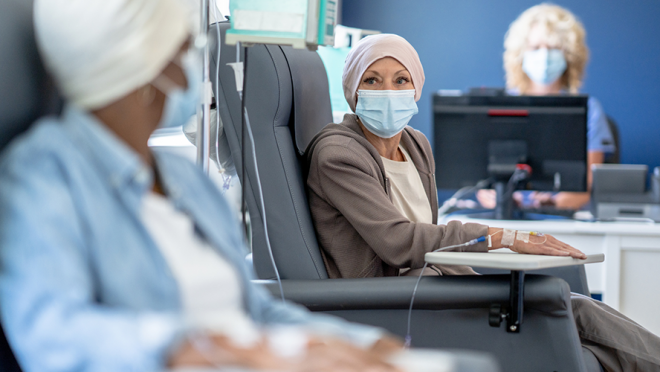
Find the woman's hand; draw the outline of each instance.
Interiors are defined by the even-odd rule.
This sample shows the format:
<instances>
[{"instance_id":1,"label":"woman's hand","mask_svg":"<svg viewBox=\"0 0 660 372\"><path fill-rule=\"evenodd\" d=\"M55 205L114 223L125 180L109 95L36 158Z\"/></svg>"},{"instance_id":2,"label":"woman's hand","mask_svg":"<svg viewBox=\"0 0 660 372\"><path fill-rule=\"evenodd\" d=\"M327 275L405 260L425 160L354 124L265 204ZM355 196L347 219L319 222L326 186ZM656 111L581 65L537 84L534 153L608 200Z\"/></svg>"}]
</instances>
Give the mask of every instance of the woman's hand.
<instances>
[{"instance_id":1,"label":"woman's hand","mask_svg":"<svg viewBox=\"0 0 660 372\"><path fill-rule=\"evenodd\" d=\"M571 246L558 240L550 234L544 234L540 236L529 236L529 242L527 243L516 238L513 245L509 249L517 253L542 255L563 256L568 256L579 259L587 259L586 255L582 252Z\"/></svg>"},{"instance_id":2,"label":"woman's hand","mask_svg":"<svg viewBox=\"0 0 660 372\"><path fill-rule=\"evenodd\" d=\"M193 366L200 367L210 367L227 366L242 367L257 370L288 371L292 370L292 362L276 355L272 352L265 341L263 340L249 347L236 346L228 337L220 335L206 335L198 338L187 340L170 356L168 367L173 369Z\"/></svg>"},{"instance_id":3,"label":"woman's hand","mask_svg":"<svg viewBox=\"0 0 660 372\"><path fill-rule=\"evenodd\" d=\"M496 194L495 190L489 189L483 189L476 192L476 197L481 206L487 209L494 209L496 206Z\"/></svg>"},{"instance_id":4,"label":"woman's hand","mask_svg":"<svg viewBox=\"0 0 660 372\"><path fill-rule=\"evenodd\" d=\"M304 360L297 364L293 370L298 372L330 372L334 371L345 372L358 372L362 371L377 372L400 372L400 370L385 360L389 353L384 353L385 350L394 351L391 347L393 344L387 340L382 343L378 342L369 350L362 349L349 343L339 340L330 339L322 341L312 341L306 354Z\"/></svg>"},{"instance_id":5,"label":"woman's hand","mask_svg":"<svg viewBox=\"0 0 660 372\"><path fill-rule=\"evenodd\" d=\"M384 358L390 357L391 355L404 350L404 343L400 339L390 336L384 336L374 343L369 350Z\"/></svg>"},{"instance_id":6,"label":"woman's hand","mask_svg":"<svg viewBox=\"0 0 660 372\"><path fill-rule=\"evenodd\" d=\"M552 193L542 192L536 192L528 193L529 195L526 200L526 194L518 191L513 193L512 198L518 208L531 208L529 207L537 208L546 205L551 205L554 203ZM490 209L494 209L497 203L496 196L496 191L492 189L484 189L476 191L476 197L479 203L483 208Z\"/></svg>"},{"instance_id":7,"label":"woman's hand","mask_svg":"<svg viewBox=\"0 0 660 372\"><path fill-rule=\"evenodd\" d=\"M579 209L589 202L590 198L590 193L586 192L560 192L554 196L554 202L555 206L559 209L568 209L575 210Z\"/></svg>"},{"instance_id":8,"label":"woman's hand","mask_svg":"<svg viewBox=\"0 0 660 372\"><path fill-rule=\"evenodd\" d=\"M313 339L308 343L307 350L298 357L285 358L274 354L265 340L249 347L238 347L226 337L217 335L206 336L202 342L192 341L187 341L171 356L168 366L171 368L193 366L215 367L222 366L246 367L253 370L308 372L359 372L363 371L376 372L400 372L397 368L385 361L394 352L402 350L401 343L395 339L386 337L378 341L369 349L363 349L344 341L333 339Z\"/></svg>"}]
</instances>

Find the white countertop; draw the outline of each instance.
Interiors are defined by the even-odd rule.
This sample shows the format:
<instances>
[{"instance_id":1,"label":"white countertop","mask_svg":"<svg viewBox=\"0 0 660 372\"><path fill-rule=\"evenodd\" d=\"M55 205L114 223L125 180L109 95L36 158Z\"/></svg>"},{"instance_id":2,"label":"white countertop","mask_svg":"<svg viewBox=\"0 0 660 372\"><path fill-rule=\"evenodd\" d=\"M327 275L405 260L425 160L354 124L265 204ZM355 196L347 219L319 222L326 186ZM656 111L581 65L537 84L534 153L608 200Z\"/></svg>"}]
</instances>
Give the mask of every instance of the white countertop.
<instances>
[{"instance_id":1,"label":"white countertop","mask_svg":"<svg viewBox=\"0 0 660 372\"><path fill-rule=\"evenodd\" d=\"M619 221L611 222L588 222L575 220L500 220L471 218L465 215L446 215L439 218L439 224L445 224L452 220L456 220L466 223L468 222L481 224L494 227L509 228L520 230L540 230L539 227L542 226L542 232L556 234L596 234L601 235L606 234L629 235L642 236L646 235L653 236L660 236L660 223Z\"/></svg>"}]
</instances>

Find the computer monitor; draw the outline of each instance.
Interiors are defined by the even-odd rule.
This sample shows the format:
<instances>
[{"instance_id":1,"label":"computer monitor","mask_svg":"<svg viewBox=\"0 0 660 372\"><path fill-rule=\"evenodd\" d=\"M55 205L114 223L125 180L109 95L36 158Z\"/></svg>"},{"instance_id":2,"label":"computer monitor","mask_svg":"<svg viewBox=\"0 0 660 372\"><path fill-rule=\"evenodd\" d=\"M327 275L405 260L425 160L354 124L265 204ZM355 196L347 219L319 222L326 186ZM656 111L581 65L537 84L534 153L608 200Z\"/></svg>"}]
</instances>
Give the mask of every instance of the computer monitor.
<instances>
[{"instance_id":1,"label":"computer monitor","mask_svg":"<svg viewBox=\"0 0 660 372\"><path fill-rule=\"evenodd\" d=\"M587 190L587 96L580 95L562 96L519 96L471 95L449 96L434 94L434 155L436 163L436 184L439 189L456 189L475 184L481 180L489 178L506 183L518 164L528 164L533 171L522 187L526 189L544 191L569 191L582 192Z\"/></svg>"}]
</instances>

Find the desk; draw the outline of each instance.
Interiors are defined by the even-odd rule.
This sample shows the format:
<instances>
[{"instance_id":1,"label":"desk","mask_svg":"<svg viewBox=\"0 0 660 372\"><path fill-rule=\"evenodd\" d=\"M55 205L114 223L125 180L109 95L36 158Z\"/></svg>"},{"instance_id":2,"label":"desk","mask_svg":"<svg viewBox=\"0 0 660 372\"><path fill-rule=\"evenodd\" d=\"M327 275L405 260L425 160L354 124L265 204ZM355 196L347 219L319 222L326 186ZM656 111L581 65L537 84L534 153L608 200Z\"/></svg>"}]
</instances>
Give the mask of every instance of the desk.
<instances>
[{"instance_id":1,"label":"desk","mask_svg":"<svg viewBox=\"0 0 660 372\"><path fill-rule=\"evenodd\" d=\"M585 222L569 220L529 221L501 221L478 219L473 219L466 216L455 215L441 217L439 222L444 224L451 220L484 224L489 226L523 230L538 231L550 234L582 251L588 255L601 253L605 253L605 263L586 265L585 269L591 293L599 293L603 295L603 302L620 311L656 334L660 334L660 269L660 224L637 222Z\"/></svg>"}]
</instances>

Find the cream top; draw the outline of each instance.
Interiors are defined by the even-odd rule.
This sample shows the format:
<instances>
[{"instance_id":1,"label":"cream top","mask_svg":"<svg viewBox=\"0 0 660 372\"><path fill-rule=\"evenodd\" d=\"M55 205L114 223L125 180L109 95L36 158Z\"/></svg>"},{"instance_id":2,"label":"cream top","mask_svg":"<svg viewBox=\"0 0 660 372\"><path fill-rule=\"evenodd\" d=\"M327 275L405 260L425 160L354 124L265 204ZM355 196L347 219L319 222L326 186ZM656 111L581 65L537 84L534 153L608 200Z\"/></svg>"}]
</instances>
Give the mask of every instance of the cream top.
<instances>
[{"instance_id":1,"label":"cream top","mask_svg":"<svg viewBox=\"0 0 660 372\"><path fill-rule=\"evenodd\" d=\"M432 224L432 213L430 204L418 172L408 153L404 147L400 145L399 148L403 154L406 161L400 162L381 157L385 170L386 174L390 181L392 196L392 202L399 211L412 222L425 223Z\"/></svg>"},{"instance_id":2,"label":"cream top","mask_svg":"<svg viewBox=\"0 0 660 372\"><path fill-rule=\"evenodd\" d=\"M183 306L184 314L190 328L200 330L209 330L227 335L237 344L248 346L259 339L258 329L244 308L241 284L238 274L229 262L215 249L196 233L194 223L190 217L175 208L169 200L151 191L145 195L141 207L141 218L147 229L165 258L178 284Z\"/></svg>"}]
</instances>

